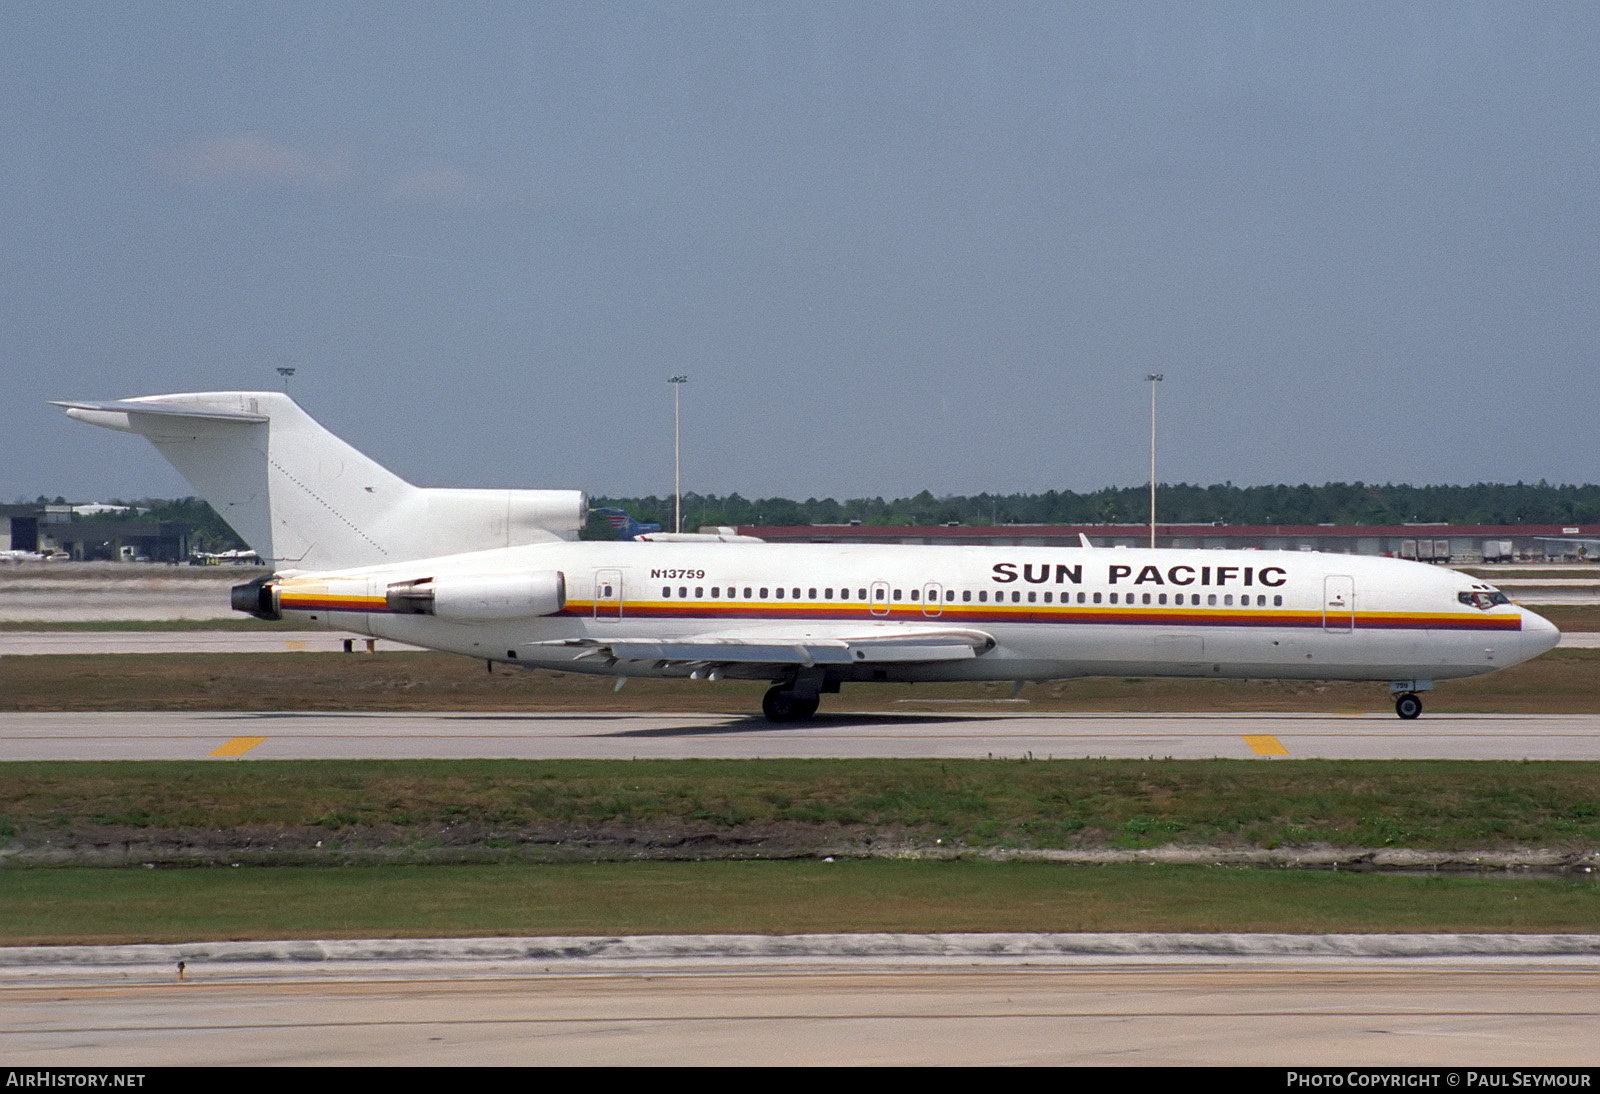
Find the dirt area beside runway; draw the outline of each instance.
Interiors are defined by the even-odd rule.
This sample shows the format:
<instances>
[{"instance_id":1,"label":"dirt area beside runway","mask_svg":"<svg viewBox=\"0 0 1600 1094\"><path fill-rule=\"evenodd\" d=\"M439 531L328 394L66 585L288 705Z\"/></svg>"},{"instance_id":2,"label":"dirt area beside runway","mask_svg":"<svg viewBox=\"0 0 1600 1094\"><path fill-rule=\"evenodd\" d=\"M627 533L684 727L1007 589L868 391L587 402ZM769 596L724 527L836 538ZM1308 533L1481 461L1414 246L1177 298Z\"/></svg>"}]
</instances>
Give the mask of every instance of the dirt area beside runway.
<instances>
[{"instance_id":1,"label":"dirt area beside runway","mask_svg":"<svg viewBox=\"0 0 1600 1094\"><path fill-rule=\"evenodd\" d=\"M626 825L515 830L474 825L439 824L392 830L374 829L331 833L327 828L274 826L219 830L190 828L161 831L117 826L69 831L21 833L0 841L0 865L11 867L119 867L456 865L461 864L879 859L903 861L1030 861L1072 865L1157 864L1333 870L1389 873L1565 875L1587 877L1600 867L1600 851L1565 848L1476 848L1442 852L1389 847L1244 847L1201 844L1168 844L1150 848L1128 848L1105 844L1075 848L1014 848L939 842L934 838L865 826L751 825L738 832L708 824L640 828Z\"/></svg>"},{"instance_id":2,"label":"dirt area beside runway","mask_svg":"<svg viewBox=\"0 0 1600 1094\"><path fill-rule=\"evenodd\" d=\"M445 654L393 652L359 653L8 656L0 659L0 711L128 710L459 711L544 711L708 713L757 712L764 683L632 679L620 693L611 677L485 668L484 663ZM1096 678L1028 684L1014 697L1011 684L848 684L838 696L825 696L825 710L900 712L1016 711L1037 712L1197 711L1375 712L1389 709L1387 690L1377 683ZM1557 649L1527 663L1484 677L1441 683L1426 699L1428 712L1591 713L1600 710L1600 649Z\"/></svg>"}]
</instances>

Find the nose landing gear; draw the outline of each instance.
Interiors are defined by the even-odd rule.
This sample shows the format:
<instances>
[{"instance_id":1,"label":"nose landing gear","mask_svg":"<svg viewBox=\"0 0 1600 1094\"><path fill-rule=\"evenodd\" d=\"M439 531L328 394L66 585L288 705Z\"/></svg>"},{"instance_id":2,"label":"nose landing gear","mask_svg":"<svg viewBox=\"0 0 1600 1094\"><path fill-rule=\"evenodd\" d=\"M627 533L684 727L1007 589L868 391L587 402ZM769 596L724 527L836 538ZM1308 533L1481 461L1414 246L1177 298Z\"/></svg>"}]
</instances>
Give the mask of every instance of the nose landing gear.
<instances>
[{"instance_id":1,"label":"nose landing gear","mask_svg":"<svg viewBox=\"0 0 1600 1094\"><path fill-rule=\"evenodd\" d=\"M1394 700L1396 713L1402 720L1415 720L1421 713L1423 705L1419 693L1433 688L1435 682L1430 679L1403 679L1390 681L1389 690Z\"/></svg>"}]
</instances>

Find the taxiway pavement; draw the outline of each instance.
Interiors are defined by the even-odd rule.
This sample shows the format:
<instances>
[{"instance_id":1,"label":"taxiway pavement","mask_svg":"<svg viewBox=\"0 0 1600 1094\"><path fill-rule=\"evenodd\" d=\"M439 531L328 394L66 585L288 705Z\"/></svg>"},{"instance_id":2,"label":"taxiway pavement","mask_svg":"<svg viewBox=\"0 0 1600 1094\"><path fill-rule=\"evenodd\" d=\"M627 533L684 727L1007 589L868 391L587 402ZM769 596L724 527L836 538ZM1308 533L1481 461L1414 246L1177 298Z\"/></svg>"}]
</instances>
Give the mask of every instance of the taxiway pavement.
<instances>
[{"instance_id":1,"label":"taxiway pavement","mask_svg":"<svg viewBox=\"0 0 1600 1094\"><path fill-rule=\"evenodd\" d=\"M1174 1064L1594 1067L1600 1055L1593 1031L1600 1012L1594 936L1550 938L1511 936L1199 936L839 935L835 936L603 939L468 939L440 942L230 943L120 949L160 952L160 957L96 953L117 948L83 947L61 958L12 952L0 969L0 1003L9 1019L0 1033L0 1056L15 1066L137 1067L196 1064L687 1064ZM339 948L367 951L365 958L332 953Z\"/></svg>"},{"instance_id":2,"label":"taxiway pavement","mask_svg":"<svg viewBox=\"0 0 1600 1094\"><path fill-rule=\"evenodd\" d=\"M493 758L548 759L905 757L910 758L1251 758L1569 760L1600 760L1600 715L1430 714L1405 722L1389 714L1061 714L827 713L802 724L776 725L748 715L471 712L445 713L218 712L98 712L0 713L0 756L7 760L304 759Z\"/></svg>"}]
</instances>

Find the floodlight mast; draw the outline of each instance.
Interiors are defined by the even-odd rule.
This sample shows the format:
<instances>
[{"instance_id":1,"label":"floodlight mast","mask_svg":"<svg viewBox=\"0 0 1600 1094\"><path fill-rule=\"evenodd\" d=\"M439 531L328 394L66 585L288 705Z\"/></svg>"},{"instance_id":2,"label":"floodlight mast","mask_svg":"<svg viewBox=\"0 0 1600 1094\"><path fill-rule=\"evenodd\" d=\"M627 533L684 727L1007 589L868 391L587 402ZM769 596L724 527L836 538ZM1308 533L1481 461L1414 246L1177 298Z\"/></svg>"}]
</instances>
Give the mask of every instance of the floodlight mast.
<instances>
[{"instance_id":1,"label":"floodlight mast","mask_svg":"<svg viewBox=\"0 0 1600 1094\"><path fill-rule=\"evenodd\" d=\"M295 374L296 369L293 367L277 367L276 370L282 378L284 392L287 393L289 378Z\"/></svg>"},{"instance_id":2,"label":"floodlight mast","mask_svg":"<svg viewBox=\"0 0 1600 1094\"><path fill-rule=\"evenodd\" d=\"M1164 380L1164 374L1150 373L1145 378L1150 384L1150 419L1151 423L1150 446L1150 471L1149 546L1153 549L1156 545L1156 384Z\"/></svg>"},{"instance_id":3,"label":"floodlight mast","mask_svg":"<svg viewBox=\"0 0 1600 1094\"><path fill-rule=\"evenodd\" d=\"M688 382L688 377L685 373L669 377L668 381L674 391L674 467L675 489L675 515L674 528L677 533L682 533L681 512L681 494L680 397L681 387Z\"/></svg>"}]
</instances>

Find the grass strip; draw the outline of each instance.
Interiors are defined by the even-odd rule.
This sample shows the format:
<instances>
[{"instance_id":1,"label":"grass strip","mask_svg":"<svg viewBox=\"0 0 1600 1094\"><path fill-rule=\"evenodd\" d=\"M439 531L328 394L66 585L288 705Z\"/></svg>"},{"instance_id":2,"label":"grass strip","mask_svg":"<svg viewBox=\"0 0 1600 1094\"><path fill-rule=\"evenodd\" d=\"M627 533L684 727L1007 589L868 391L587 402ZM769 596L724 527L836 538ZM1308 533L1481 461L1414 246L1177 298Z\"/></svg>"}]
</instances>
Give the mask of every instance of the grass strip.
<instances>
[{"instance_id":1,"label":"grass strip","mask_svg":"<svg viewBox=\"0 0 1600 1094\"><path fill-rule=\"evenodd\" d=\"M531 710L749 712L757 711L765 683L635 679L619 694L612 678L579 674L486 669L480 661L440 653L306 653L294 654L193 654L6 657L0 660L0 711L86 710ZM1021 693L1028 711L1387 711L1392 704L1382 684L1279 681L1091 678L1028 685ZM1600 649L1558 649L1518 666L1483 677L1441 683L1426 699L1429 712L1590 713L1600 709ZM984 710L1013 693L1008 683L848 685L840 695L825 697L823 710L958 711L964 701Z\"/></svg>"},{"instance_id":2,"label":"grass strip","mask_svg":"<svg viewBox=\"0 0 1600 1094\"><path fill-rule=\"evenodd\" d=\"M589 865L157 870L40 870L8 875L0 911L0 945L309 938L697 933L1170 931L1177 932L1592 932L1600 926L1600 887L1591 881L1415 877L1160 866L1069 867L1019 863L842 861L838 862L593 864Z\"/></svg>"},{"instance_id":3,"label":"grass strip","mask_svg":"<svg viewBox=\"0 0 1600 1094\"><path fill-rule=\"evenodd\" d=\"M755 858L811 854L846 845L1059 848L1194 846L1464 849L1552 848L1582 852L1600 846L1600 762L1249 760L813 760L569 760L26 762L0 764L0 840L11 849L160 843L190 844L226 857L233 849L412 849L467 847L526 851L584 844L614 858L679 846L678 858L713 857L736 845Z\"/></svg>"}]
</instances>

